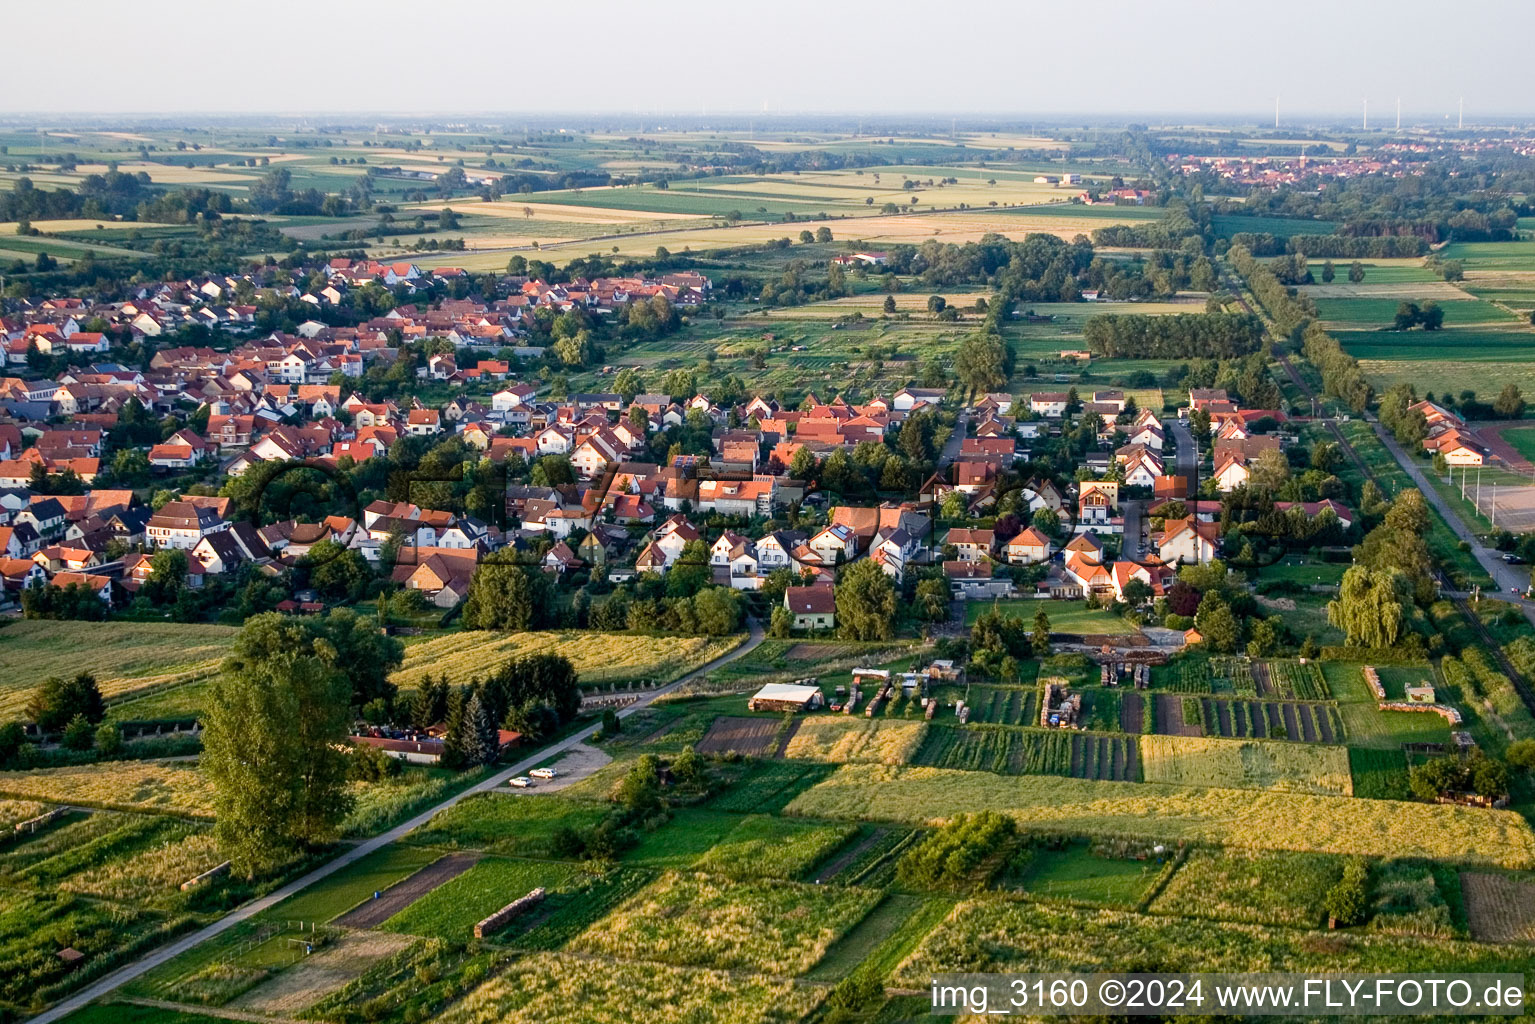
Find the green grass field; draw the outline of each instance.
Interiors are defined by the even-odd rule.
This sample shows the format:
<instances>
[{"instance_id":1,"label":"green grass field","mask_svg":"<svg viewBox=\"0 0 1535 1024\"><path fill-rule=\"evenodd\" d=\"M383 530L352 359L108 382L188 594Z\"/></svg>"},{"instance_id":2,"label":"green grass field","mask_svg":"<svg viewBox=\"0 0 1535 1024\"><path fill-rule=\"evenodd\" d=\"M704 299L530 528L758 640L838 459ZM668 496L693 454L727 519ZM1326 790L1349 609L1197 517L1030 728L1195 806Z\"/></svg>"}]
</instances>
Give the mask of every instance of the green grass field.
<instances>
[{"instance_id":1,"label":"green grass field","mask_svg":"<svg viewBox=\"0 0 1535 1024\"><path fill-rule=\"evenodd\" d=\"M696 870L727 875L734 878L799 878L840 846L857 831L856 826L809 824L754 814L743 819L693 864Z\"/></svg>"},{"instance_id":2,"label":"green grass field","mask_svg":"<svg viewBox=\"0 0 1535 1024\"><path fill-rule=\"evenodd\" d=\"M364 858L280 903L264 915L274 920L298 920L312 922L327 922L434 861L441 855L439 851L397 844L393 844Z\"/></svg>"},{"instance_id":3,"label":"green grass field","mask_svg":"<svg viewBox=\"0 0 1535 1024\"><path fill-rule=\"evenodd\" d=\"M1321 667L1336 700L1349 745L1380 750L1399 750L1402 743L1445 743L1449 741L1450 726L1442 717L1432 713L1380 710L1364 679L1360 665L1341 662L1327 662ZM1379 670L1389 696L1407 680L1422 677L1411 670L1389 672L1387 666Z\"/></svg>"},{"instance_id":4,"label":"green grass field","mask_svg":"<svg viewBox=\"0 0 1535 1024\"><path fill-rule=\"evenodd\" d=\"M1535 427L1521 427L1503 431L1501 436L1507 442L1521 455L1535 463Z\"/></svg>"},{"instance_id":5,"label":"green grass field","mask_svg":"<svg viewBox=\"0 0 1535 1024\"><path fill-rule=\"evenodd\" d=\"M1200 918L1313 928L1322 923L1324 894L1341 877L1342 858L1323 854L1268 852L1247 852L1201 848L1193 850L1149 908L1154 913Z\"/></svg>"},{"instance_id":6,"label":"green grass field","mask_svg":"<svg viewBox=\"0 0 1535 1024\"><path fill-rule=\"evenodd\" d=\"M1038 610L1043 609L1050 621L1051 632L1083 634L1128 634L1138 632L1138 628L1104 609L1087 609L1081 602L1024 600L972 601L967 603L965 612L966 624L972 624L982 615L990 611L993 606L998 607L1004 616L1024 619L1031 627Z\"/></svg>"},{"instance_id":7,"label":"green grass field","mask_svg":"<svg viewBox=\"0 0 1535 1024\"><path fill-rule=\"evenodd\" d=\"M1316 300L1318 315L1329 327L1378 329L1391 327L1402 298L1324 298ZM1489 302L1473 299L1468 296L1457 300L1437 299L1444 314L1444 330L1452 331L1467 325L1495 324L1516 322L1513 316ZM1442 332L1415 331L1389 332L1396 339L1411 339L1420 334L1433 336Z\"/></svg>"},{"instance_id":8,"label":"green grass field","mask_svg":"<svg viewBox=\"0 0 1535 1024\"><path fill-rule=\"evenodd\" d=\"M560 827L589 828L603 816L604 808L599 805L577 802L564 797L492 793L471 797L442 812L407 838L410 843L458 849L476 849L504 855L531 856L548 856L550 838Z\"/></svg>"},{"instance_id":9,"label":"green grass field","mask_svg":"<svg viewBox=\"0 0 1535 1024\"><path fill-rule=\"evenodd\" d=\"M393 916L381 926L386 930L404 934L441 938L448 941L462 942L470 940L476 923L536 888L556 889L571 879L576 870L573 865L544 861L531 861L492 857L480 861L468 870L446 882Z\"/></svg>"},{"instance_id":10,"label":"green grass field","mask_svg":"<svg viewBox=\"0 0 1535 1024\"><path fill-rule=\"evenodd\" d=\"M230 627L192 624L23 620L0 627L0 720L19 716L36 685L49 676L71 676L85 671L94 675L105 697L110 701L141 690L172 686L215 674L237 630Z\"/></svg>"},{"instance_id":11,"label":"green grass field","mask_svg":"<svg viewBox=\"0 0 1535 1024\"><path fill-rule=\"evenodd\" d=\"M1161 865L1154 861L1141 861L1108 857L1093 852L1084 844L1073 844L1064 848L1036 850L1016 883L1017 887L1035 896L1108 907L1131 908L1138 904L1161 870Z\"/></svg>"},{"instance_id":12,"label":"green grass field","mask_svg":"<svg viewBox=\"0 0 1535 1024\"><path fill-rule=\"evenodd\" d=\"M678 811L664 827L642 835L639 845L625 857L625 864L658 869L687 867L702 858L736 829L741 820L739 816L713 810L686 808Z\"/></svg>"}]
</instances>

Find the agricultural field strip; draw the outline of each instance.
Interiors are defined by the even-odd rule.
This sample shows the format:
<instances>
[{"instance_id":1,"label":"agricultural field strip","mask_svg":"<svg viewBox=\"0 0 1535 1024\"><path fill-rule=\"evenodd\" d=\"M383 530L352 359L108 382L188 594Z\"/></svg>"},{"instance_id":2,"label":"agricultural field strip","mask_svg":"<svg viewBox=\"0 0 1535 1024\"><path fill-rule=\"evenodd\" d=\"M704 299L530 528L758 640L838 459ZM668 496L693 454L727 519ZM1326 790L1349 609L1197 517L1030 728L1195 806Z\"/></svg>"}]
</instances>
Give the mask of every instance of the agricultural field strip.
<instances>
[{"instance_id":1,"label":"agricultural field strip","mask_svg":"<svg viewBox=\"0 0 1535 1024\"><path fill-rule=\"evenodd\" d=\"M197 931L130 962L76 992L31 1019L31 1024L53 1024L118 989L124 984L273 907L290 896L394 842L430 821L435 815L470 796L491 791L547 759L591 738L588 730L581 730L427 809L384 833L362 842L305 875L260 898L247 903ZM616 713L624 718L648 706L658 697L707 672L747 654L761 642L765 634L754 626L749 640L658 690L645 695Z\"/></svg>"},{"instance_id":2,"label":"agricultural field strip","mask_svg":"<svg viewBox=\"0 0 1535 1024\"><path fill-rule=\"evenodd\" d=\"M957 809L994 810L1016 816L1021 827L1099 837L1128 835L1159 841L1189 840L1256 849L1305 850L1379 856L1415 856L1520 868L1535 867L1535 832L1514 812L1261 790L1219 789L1156 783L1134 783L1035 776L1001 776L988 772L919 767L846 765L790 802L784 813L812 818L893 822L928 826L946 821Z\"/></svg>"}]
</instances>

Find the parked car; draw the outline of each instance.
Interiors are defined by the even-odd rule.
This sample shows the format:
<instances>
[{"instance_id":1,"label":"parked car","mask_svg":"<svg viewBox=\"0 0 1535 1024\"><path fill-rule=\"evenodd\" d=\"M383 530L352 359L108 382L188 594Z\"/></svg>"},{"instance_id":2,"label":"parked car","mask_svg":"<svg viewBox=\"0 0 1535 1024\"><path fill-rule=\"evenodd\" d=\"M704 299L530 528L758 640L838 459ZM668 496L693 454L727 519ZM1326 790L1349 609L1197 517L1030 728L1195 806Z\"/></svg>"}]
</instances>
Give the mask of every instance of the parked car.
<instances>
[{"instance_id":1,"label":"parked car","mask_svg":"<svg viewBox=\"0 0 1535 1024\"><path fill-rule=\"evenodd\" d=\"M510 785L519 788L529 788L533 786L533 780L526 776L519 776L510 780Z\"/></svg>"},{"instance_id":2,"label":"parked car","mask_svg":"<svg viewBox=\"0 0 1535 1024\"><path fill-rule=\"evenodd\" d=\"M1507 553L1502 556L1503 560L1506 564L1515 565L1525 564L1525 559L1516 553Z\"/></svg>"},{"instance_id":3,"label":"parked car","mask_svg":"<svg viewBox=\"0 0 1535 1024\"><path fill-rule=\"evenodd\" d=\"M534 778L546 780L550 780L556 778L558 774L556 770L552 768L545 767L532 770L529 774Z\"/></svg>"}]
</instances>

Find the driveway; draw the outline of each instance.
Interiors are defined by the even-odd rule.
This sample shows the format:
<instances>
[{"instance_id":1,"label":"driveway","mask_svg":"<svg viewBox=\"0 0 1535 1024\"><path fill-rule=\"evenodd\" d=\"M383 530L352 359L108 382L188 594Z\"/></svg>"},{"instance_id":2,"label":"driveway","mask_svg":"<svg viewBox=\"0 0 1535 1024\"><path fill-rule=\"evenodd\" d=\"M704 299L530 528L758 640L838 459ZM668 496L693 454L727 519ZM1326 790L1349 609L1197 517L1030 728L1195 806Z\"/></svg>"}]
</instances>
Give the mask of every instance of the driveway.
<instances>
[{"instance_id":1,"label":"driveway","mask_svg":"<svg viewBox=\"0 0 1535 1024\"><path fill-rule=\"evenodd\" d=\"M525 758L380 835L352 847L324 865L264 896L245 904L221 918L191 934L158 949L118 969L29 1020L36 1024L50 1024L113 992L134 979L213 938L408 834L440 812L475 794L491 791L556 755L581 747L595 730L585 729L536 751ZM765 633L759 624L752 622L747 642L663 688L649 693L616 713L621 719L652 703L656 698L750 652L763 641Z\"/></svg>"}]
</instances>

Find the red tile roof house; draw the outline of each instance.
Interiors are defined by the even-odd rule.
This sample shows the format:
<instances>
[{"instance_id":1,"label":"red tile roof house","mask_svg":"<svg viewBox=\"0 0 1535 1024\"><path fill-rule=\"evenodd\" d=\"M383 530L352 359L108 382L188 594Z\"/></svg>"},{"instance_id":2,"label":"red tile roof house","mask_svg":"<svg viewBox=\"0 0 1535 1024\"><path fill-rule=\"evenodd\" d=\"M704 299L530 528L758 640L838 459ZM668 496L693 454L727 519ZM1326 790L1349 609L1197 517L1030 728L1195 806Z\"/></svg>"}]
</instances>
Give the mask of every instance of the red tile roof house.
<instances>
[{"instance_id":1,"label":"red tile roof house","mask_svg":"<svg viewBox=\"0 0 1535 1024\"><path fill-rule=\"evenodd\" d=\"M835 593L833 588L828 586L787 587L784 596L784 607L794 616L794 628L811 630L830 629L835 627Z\"/></svg>"}]
</instances>

